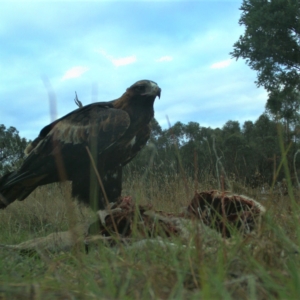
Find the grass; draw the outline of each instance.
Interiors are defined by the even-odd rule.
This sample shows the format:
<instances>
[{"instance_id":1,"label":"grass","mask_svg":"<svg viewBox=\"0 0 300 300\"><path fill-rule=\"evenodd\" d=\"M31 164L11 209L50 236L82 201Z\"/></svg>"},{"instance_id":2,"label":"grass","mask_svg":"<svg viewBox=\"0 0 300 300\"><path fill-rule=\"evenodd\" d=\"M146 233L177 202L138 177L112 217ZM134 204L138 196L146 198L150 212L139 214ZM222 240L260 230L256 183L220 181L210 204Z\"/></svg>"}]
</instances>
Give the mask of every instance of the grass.
<instances>
[{"instance_id":1,"label":"grass","mask_svg":"<svg viewBox=\"0 0 300 300\"><path fill-rule=\"evenodd\" d=\"M170 244L147 243L141 247L119 246L111 248L100 242L92 246L87 256L84 250L84 245L74 248L71 252L37 256L23 255L15 251L0 248L0 299L300 299L300 262L296 249L299 244L299 193L295 191L295 204L288 196L274 195L264 195L265 199L255 190L248 189L238 182L233 182L232 186L235 192L245 194L261 202L268 209L257 234L244 237L236 235L226 242L217 240L210 245L205 244L201 238L196 238L192 228L189 240L171 239L175 246ZM40 187L23 202L17 202L0 212L0 244L18 244L31 238L45 236L50 233L67 229L75 224L93 220L94 216L92 211L71 201L69 183ZM195 183L191 180L183 180L179 176L167 177L151 174L146 179L135 176L124 176L124 195L130 195L140 203L152 203L156 209L178 212L190 201L194 193ZM207 176L198 185L199 191L218 187Z\"/></svg>"}]
</instances>

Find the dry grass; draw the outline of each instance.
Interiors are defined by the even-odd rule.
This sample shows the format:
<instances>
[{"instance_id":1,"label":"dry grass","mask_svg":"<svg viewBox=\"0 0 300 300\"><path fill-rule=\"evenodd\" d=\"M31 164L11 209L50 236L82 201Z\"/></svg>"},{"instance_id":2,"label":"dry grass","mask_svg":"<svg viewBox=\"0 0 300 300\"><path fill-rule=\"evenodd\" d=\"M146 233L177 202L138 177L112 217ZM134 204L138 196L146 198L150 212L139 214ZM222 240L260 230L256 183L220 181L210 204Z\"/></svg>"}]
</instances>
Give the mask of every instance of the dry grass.
<instances>
[{"instance_id":1,"label":"dry grass","mask_svg":"<svg viewBox=\"0 0 300 300\"><path fill-rule=\"evenodd\" d=\"M0 212L1 219L0 224L1 236L4 237L8 241L14 243L24 239L27 235L29 237L42 236L51 232L66 230L71 227L73 222L77 223L93 221L93 212L86 207L79 204L71 199L71 188L70 183L67 182L59 184L59 183L37 188L28 198L23 201L16 201L4 210Z\"/></svg>"},{"instance_id":2,"label":"dry grass","mask_svg":"<svg viewBox=\"0 0 300 300\"><path fill-rule=\"evenodd\" d=\"M299 232L299 203L293 203L288 196L275 195L264 195L264 201L258 191L248 189L236 181L232 186L234 191L251 196L262 203L268 211L257 234L244 237L236 235L227 242L214 242L210 248L202 244L201 239L191 238L188 242L178 239L172 240L178 247L164 247L148 244L143 248L116 247L111 249L100 243L92 248L87 256L84 251L84 246L69 253L59 253L44 257L33 257L23 256L16 252L0 249L0 299L159 299L300 299L299 255L297 251ZM25 202L17 202L0 212L0 243L15 244L37 236L44 236L52 232L64 230L76 223L94 219L93 212L70 201L70 184L64 184L38 188ZM178 211L191 200L196 186L194 182L180 177L153 176L142 177L124 176L124 195L131 195L139 203L152 203L156 209L168 211ZM198 185L199 191L213 188L210 178ZM300 200L300 195L296 191L295 198ZM184 243L186 247L180 247Z\"/></svg>"}]
</instances>

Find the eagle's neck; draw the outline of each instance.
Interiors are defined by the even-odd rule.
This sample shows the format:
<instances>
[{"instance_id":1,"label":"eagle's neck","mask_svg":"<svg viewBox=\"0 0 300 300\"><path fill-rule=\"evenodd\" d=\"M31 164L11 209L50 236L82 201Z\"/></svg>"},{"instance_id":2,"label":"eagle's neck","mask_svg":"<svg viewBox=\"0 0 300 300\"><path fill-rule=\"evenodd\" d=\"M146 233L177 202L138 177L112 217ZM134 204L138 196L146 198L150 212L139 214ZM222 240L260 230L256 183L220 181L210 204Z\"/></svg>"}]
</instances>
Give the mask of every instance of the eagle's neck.
<instances>
[{"instance_id":1,"label":"eagle's neck","mask_svg":"<svg viewBox=\"0 0 300 300\"><path fill-rule=\"evenodd\" d=\"M125 111L129 114L131 121L135 123L147 124L150 122L154 115L154 111L153 106L155 98L154 96L148 97L143 96L135 97L131 97L125 93L122 97L114 101L114 108L119 109L121 109Z\"/></svg>"}]
</instances>

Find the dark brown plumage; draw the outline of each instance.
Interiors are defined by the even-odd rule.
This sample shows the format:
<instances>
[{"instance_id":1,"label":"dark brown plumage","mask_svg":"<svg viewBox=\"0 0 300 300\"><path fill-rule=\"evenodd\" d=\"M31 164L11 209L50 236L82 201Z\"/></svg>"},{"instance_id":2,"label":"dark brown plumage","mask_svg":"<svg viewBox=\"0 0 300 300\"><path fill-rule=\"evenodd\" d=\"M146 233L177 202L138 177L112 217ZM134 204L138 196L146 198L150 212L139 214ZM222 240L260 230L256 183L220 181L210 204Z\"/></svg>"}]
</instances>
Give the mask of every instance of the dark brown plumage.
<instances>
[{"instance_id":1,"label":"dark brown plumage","mask_svg":"<svg viewBox=\"0 0 300 300\"><path fill-rule=\"evenodd\" d=\"M156 96L160 96L161 90L155 82L148 80L141 80L130 86L120 98L109 102L99 102L81 107L43 128L38 136L25 150L27 157L19 170L4 175L0 180L0 208L4 208L17 199L23 200L38 186L56 182L68 180L72 181L72 196L96 209L103 208L106 204L106 200L113 201L120 197L122 186L122 167L132 160L146 143L150 134L149 124L154 115L153 105ZM91 152L104 187L105 193L100 187L86 148L87 146Z\"/></svg>"}]
</instances>

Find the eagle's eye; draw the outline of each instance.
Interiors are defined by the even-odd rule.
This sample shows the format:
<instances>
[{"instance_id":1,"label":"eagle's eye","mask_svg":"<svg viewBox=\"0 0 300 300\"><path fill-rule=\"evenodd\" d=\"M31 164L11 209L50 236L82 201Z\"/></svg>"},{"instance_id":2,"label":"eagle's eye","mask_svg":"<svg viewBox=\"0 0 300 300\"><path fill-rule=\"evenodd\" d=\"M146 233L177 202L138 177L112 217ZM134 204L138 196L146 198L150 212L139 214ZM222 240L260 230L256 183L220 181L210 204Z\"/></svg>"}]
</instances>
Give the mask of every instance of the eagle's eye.
<instances>
[{"instance_id":1,"label":"eagle's eye","mask_svg":"<svg viewBox=\"0 0 300 300\"><path fill-rule=\"evenodd\" d=\"M139 85L135 87L135 89L136 91L141 93L144 92L145 92L145 86L141 85Z\"/></svg>"}]
</instances>

